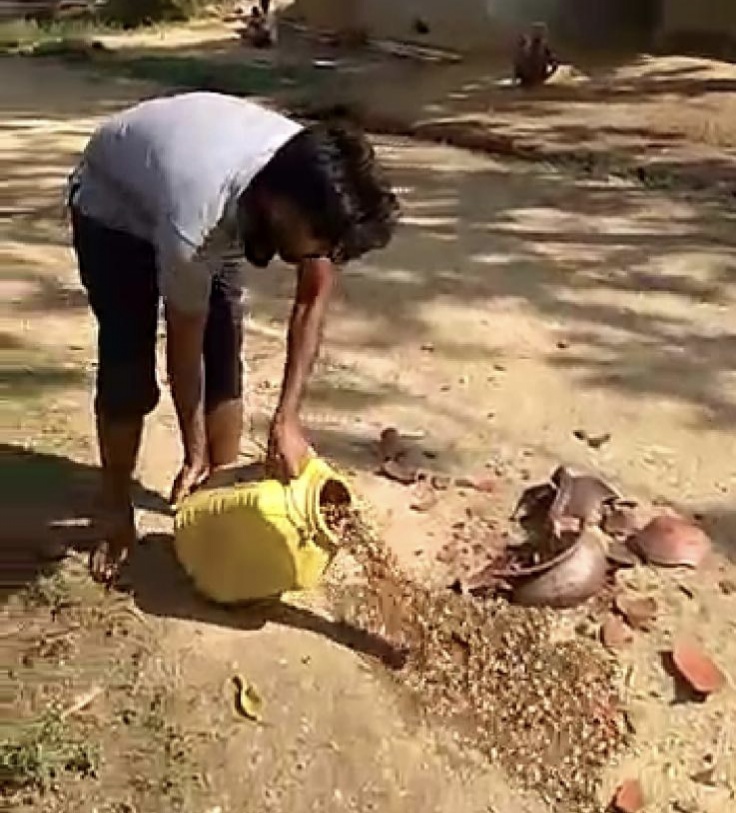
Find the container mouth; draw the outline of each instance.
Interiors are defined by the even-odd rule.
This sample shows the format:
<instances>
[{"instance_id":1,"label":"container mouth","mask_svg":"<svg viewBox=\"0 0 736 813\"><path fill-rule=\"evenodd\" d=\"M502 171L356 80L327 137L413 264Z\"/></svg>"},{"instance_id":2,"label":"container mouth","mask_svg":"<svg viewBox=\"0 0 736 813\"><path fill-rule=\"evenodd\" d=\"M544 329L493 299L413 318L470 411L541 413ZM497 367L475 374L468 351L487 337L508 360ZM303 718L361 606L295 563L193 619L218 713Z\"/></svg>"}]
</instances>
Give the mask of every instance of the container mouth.
<instances>
[{"instance_id":1,"label":"container mouth","mask_svg":"<svg viewBox=\"0 0 736 813\"><path fill-rule=\"evenodd\" d=\"M341 540L336 537L335 533L328 525L325 516L326 512L331 508L340 507L349 507L352 503L352 497L350 491L346 485L338 479L333 478L329 478L322 483L319 490L319 507L317 521L320 532L334 545L338 545Z\"/></svg>"}]
</instances>

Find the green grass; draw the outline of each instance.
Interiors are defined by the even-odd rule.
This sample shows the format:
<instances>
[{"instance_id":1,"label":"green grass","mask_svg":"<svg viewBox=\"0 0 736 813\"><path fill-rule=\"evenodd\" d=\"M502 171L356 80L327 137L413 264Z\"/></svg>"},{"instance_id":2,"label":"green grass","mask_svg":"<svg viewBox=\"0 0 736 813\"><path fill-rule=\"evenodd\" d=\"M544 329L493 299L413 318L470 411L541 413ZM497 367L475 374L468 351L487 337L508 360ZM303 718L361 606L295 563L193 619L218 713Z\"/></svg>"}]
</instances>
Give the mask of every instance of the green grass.
<instances>
[{"instance_id":1,"label":"green grass","mask_svg":"<svg viewBox=\"0 0 736 813\"><path fill-rule=\"evenodd\" d=\"M58 711L50 711L39 720L17 729L7 737L3 735L0 745L0 787L5 791L28 789L47 791L65 773L76 774L80 776L95 776L99 762L99 751L97 746L75 735L62 719Z\"/></svg>"},{"instance_id":2,"label":"green grass","mask_svg":"<svg viewBox=\"0 0 736 813\"><path fill-rule=\"evenodd\" d=\"M125 56L118 55L111 58L100 59L98 65L103 70L132 78L157 82L171 87L217 91L241 96L268 95L290 86L303 86L317 82L317 72L308 68L277 68L266 64L223 62L193 56L151 55Z\"/></svg>"},{"instance_id":3,"label":"green grass","mask_svg":"<svg viewBox=\"0 0 736 813\"><path fill-rule=\"evenodd\" d=\"M70 44L92 39L95 34L103 33L105 29L97 22L86 20L41 23L30 20L12 20L0 23L0 53L33 53L37 51L60 49L66 44L67 48L75 47Z\"/></svg>"}]
</instances>

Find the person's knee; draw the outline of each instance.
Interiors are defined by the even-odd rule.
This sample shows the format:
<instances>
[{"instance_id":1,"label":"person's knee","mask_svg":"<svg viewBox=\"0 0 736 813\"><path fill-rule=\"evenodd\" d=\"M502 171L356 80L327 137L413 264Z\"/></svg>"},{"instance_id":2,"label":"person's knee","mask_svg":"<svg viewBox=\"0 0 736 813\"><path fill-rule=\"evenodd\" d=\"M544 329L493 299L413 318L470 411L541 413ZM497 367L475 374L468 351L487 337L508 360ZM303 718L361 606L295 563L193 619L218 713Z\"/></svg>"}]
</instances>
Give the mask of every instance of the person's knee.
<instances>
[{"instance_id":1,"label":"person's knee","mask_svg":"<svg viewBox=\"0 0 736 813\"><path fill-rule=\"evenodd\" d=\"M244 340L243 322L245 313L243 288L236 282L225 275L214 279L210 305L210 311L204 339L204 373L205 409L209 414L222 404L242 399L244 391L244 379L245 373L242 355Z\"/></svg>"},{"instance_id":2,"label":"person's knee","mask_svg":"<svg viewBox=\"0 0 736 813\"><path fill-rule=\"evenodd\" d=\"M160 393L155 376L155 372L136 364L114 365L109 364L99 367L95 400L95 412L110 419L124 421L140 420L153 411L158 404Z\"/></svg>"}]
</instances>

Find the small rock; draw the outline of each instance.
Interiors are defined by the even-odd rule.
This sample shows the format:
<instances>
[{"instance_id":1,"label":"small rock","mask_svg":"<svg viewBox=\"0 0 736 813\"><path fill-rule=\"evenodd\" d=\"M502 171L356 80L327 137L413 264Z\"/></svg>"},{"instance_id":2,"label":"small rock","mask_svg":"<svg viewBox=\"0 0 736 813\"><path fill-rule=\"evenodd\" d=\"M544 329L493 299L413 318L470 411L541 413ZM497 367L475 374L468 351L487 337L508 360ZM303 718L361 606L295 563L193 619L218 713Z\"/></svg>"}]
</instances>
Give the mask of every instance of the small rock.
<instances>
[{"instance_id":1,"label":"small rock","mask_svg":"<svg viewBox=\"0 0 736 813\"><path fill-rule=\"evenodd\" d=\"M605 647L610 650L616 650L621 649L629 645L633 640L633 633L622 620L613 615L609 616L601 627L601 640Z\"/></svg>"},{"instance_id":2,"label":"small rock","mask_svg":"<svg viewBox=\"0 0 736 813\"><path fill-rule=\"evenodd\" d=\"M640 597L624 594L616 597L615 602L616 609L624 618L631 628L638 630L649 630L656 619L658 611L658 606L656 600L652 597Z\"/></svg>"},{"instance_id":3,"label":"small rock","mask_svg":"<svg viewBox=\"0 0 736 813\"><path fill-rule=\"evenodd\" d=\"M638 780L632 779L624 782L617 790L611 806L615 813L637 813L645 806L644 797L640 782Z\"/></svg>"},{"instance_id":4,"label":"small rock","mask_svg":"<svg viewBox=\"0 0 736 813\"><path fill-rule=\"evenodd\" d=\"M423 352L432 353L436 350L434 344L430 343L426 343L421 345L421 349Z\"/></svg>"},{"instance_id":5,"label":"small rock","mask_svg":"<svg viewBox=\"0 0 736 813\"><path fill-rule=\"evenodd\" d=\"M605 445L610 442L612 437L610 433L605 433L595 436L589 436L587 439L587 444L591 449L597 450L601 448Z\"/></svg>"},{"instance_id":6,"label":"small rock","mask_svg":"<svg viewBox=\"0 0 736 813\"><path fill-rule=\"evenodd\" d=\"M448 564L454 559L457 554L456 547L450 544L446 545L437 553L436 558L440 563L444 564Z\"/></svg>"},{"instance_id":7,"label":"small rock","mask_svg":"<svg viewBox=\"0 0 736 813\"><path fill-rule=\"evenodd\" d=\"M675 643L672 652L672 662L678 673L682 678L695 692L706 697L722 689L726 681L725 676L714 662L700 647L693 643L685 640L680 640Z\"/></svg>"},{"instance_id":8,"label":"small rock","mask_svg":"<svg viewBox=\"0 0 736 813\"><path fill-rule=\"evenodd\" d=\"M569 348L570 346L569 342L565 340L561 340L556 343L556 347L561 350L565 350Z\"/></svg>"},{"instance_id":9,"label":"small rock","mask_svg":"<svg viewBox=\"0 0 736 813\"><path fill-rule=\"evenodd\" d=\"M724 595L728 596L736 594L736 581L727 579L719 581L719 588Z\"/></svg>"}]
</instances>

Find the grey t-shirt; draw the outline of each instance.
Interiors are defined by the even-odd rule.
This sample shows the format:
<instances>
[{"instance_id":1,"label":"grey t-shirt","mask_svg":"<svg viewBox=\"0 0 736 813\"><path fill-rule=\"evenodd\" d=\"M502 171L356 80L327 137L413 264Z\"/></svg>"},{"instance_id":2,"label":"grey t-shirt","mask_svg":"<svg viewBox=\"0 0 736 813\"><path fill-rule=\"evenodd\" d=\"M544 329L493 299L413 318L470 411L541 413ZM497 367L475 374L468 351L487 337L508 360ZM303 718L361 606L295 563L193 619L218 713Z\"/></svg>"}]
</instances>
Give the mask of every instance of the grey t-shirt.
<instances>
[{"instance_id":1,"label":"grey t-shirt","mask_svg":"<svg viewBox=\"0 0 736 813\"><path fill-rule=\"evenodd\" d=\"M156 251L160 286L164 298L187 312L206 311L213 273L237 242L236 207L239 196L279 149L302 129L300 124L258 105L222 94L198 92L145 101L109 119L93 134L71 179L76 190L70 203L84 214L113 228L128 232L152 243Z\"/></svg>"}]
</instances>

